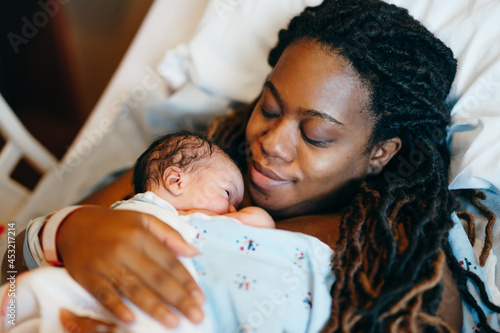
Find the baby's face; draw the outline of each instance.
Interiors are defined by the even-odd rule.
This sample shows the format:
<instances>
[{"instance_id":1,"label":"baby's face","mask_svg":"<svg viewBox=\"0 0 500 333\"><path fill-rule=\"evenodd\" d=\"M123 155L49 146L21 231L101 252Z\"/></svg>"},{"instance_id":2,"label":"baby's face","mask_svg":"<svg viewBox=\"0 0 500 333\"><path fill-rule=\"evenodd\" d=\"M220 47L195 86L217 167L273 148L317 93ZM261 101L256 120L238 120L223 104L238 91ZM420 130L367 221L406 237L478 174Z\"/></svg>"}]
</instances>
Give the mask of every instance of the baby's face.
<instances>
[{"instance_id":1,"label":"baby's face","mask_svg":"<svg viewBox=\"0 0 500 333\"><path fill-rule=\"evenodd\" d=\"M192 194L194 209L205 209L213 212L217 214L225 214L230 212L234 212L243 199L244 191L244 186L242 174L235 164L228 156L221 153L214 153L211 158L210 164L205 167L203 166L196 169L194 177L195 181L190 185L193 189Z\"/></svg>"}]
</instances>

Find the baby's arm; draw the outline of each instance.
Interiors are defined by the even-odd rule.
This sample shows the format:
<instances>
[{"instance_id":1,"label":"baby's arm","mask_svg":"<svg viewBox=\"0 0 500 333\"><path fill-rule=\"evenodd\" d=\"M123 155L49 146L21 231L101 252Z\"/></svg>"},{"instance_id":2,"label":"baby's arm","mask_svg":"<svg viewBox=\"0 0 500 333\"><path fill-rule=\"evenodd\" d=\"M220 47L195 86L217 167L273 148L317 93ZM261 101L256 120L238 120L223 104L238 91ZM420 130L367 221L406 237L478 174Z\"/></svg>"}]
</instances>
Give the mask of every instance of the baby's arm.
<instances>
[{"instance_id":1,"label":"baby's arm","mask_svg":"<svg viewBox=\"0 0 500 333\"><path fill-rule=\"evenodd\" d=\"M224 216L230 217L238 220L243 224L257 227L266 228L272 228L272 229L276 228L275 223L273 219L266 211L261 208L254 206L250 206L242 209L237 212L233 213L224 214Z\"/></svg>"},{"instance_id":2,"label":"baby's arm","mask_svg":"<svg viewBox=\"0 0 500 333\"><path fill-rule=\"evenodd\" d=\"M266 228L276 229L275 223L273 219L266 211L261 208L254 206L250 206L240 210L237 212L224 214L223 216L234 218L238 220L243 224L257 227ZM180 215L189 215L195 213L203 213L210 216L217 216L217 214L208 210L200 209L193 209L195 210L183 211L178 211Z\"/></svg>"},{"instance_id":3,"label":"baby's arm","mask_svg":"<svg viewBox=\"0 0 500 333\"><path fill-rule=\"evenodd\" d=\"M202 213L211 216L217 216L219 215L209 210L203 209L193 209L186 211L178 210L179 215L188 215L196 213Z\"/></svg>"}]
</instances>

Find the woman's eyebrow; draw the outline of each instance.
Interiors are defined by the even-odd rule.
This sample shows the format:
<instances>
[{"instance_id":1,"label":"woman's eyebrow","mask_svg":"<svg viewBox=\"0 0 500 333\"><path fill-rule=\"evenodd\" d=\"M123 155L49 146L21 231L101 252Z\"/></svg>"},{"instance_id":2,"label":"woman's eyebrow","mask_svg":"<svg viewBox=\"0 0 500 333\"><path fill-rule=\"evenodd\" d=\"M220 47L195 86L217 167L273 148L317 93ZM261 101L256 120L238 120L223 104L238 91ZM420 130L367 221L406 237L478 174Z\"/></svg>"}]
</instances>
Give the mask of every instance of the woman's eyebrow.
<instances>
[{"instance_id":1,"label":"woman's eyebrow","mask_svg":"<svg viewBox=\"0 0 500 333\"><path fill-rule=\"evenodd\" d=\"M302 111L305 115L323 119L329 122L335 126L342 129L345 129L345 125L330 115L326 113L315 110L306 110Z\"/></svg>"},{"instance_id":2,"label":"woman's eyebrow","mask_svg":"<svg viewBox=\"0 0 500 333\"><path fill-rule=\"evenodd\" d=\"M281 109L282 108L283 110L284 106L284 103L282 98L280 94L276 88L271 81L266 81L266 84L265 82L264 87L266 87L270 90L272 94L276 99Z\"/></svg>"},{"instance_id":3,"label":"woman's eyebrow","mask_svg":"<svg viewBox=\"0 0 500 333\"><path fill-rule=\"evenodd\" d=\"M312 110L306 110L300 111L306 115L323 119L329 122L335 126L342 129L345 129L345 125L330 115L326 113L320 111L314 110L310 109ZM280 94L274 85L271 81L266 81L266 82L263 87L267 87L270 90L272 94L276 99L280 107L280 108L284 108L284 103L282 98Z\"/></svg>"}]
</instances>

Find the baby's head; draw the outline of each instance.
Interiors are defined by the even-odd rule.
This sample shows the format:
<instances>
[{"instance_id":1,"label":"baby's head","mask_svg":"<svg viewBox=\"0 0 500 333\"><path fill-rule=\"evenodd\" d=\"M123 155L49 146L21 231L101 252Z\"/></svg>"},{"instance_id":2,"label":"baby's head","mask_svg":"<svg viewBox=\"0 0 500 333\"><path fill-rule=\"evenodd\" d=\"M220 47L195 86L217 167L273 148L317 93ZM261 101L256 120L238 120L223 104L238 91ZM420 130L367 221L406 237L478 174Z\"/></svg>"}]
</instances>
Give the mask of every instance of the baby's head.
<instances>
[{"instance_id":1,"label":"baby's head","mask_svg":"<svg viewBox=\"0 0 500 333\"><path fill-rule=\"evenodd\" d=\"M238 168L228 155L223 152L221 148L196 134L183 132L167 135L155 141L137 160L134 170L133 182L136 193L151 191L174 206L178 210L206 209L218 214L223 214L234 211L241 202L243 198L244 187L242 175Z\"/></svg>"}]
</instances>

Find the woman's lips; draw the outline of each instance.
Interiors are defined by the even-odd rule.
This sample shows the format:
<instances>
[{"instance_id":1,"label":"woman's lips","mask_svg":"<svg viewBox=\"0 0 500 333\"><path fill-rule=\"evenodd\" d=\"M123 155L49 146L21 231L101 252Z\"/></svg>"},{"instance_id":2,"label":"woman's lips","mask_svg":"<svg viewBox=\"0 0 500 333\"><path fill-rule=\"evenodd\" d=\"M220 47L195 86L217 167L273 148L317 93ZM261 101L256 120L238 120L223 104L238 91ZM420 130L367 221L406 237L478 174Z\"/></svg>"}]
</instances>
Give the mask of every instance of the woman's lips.
<instances>
[{"instance_id":1,"label":"woman's lips","mask_svg":"<svg viewBox=\"0 0 500 333\"><path fill-rule=\"evenodd\" d=\"M288 180L282 177L270 169L263 167L259 162L253 161L252 162L250 170L251 180L253 184L260 188L265 190L269 190L284 186L293 183L293 180Z\"/></svg>"}]
</instances>

